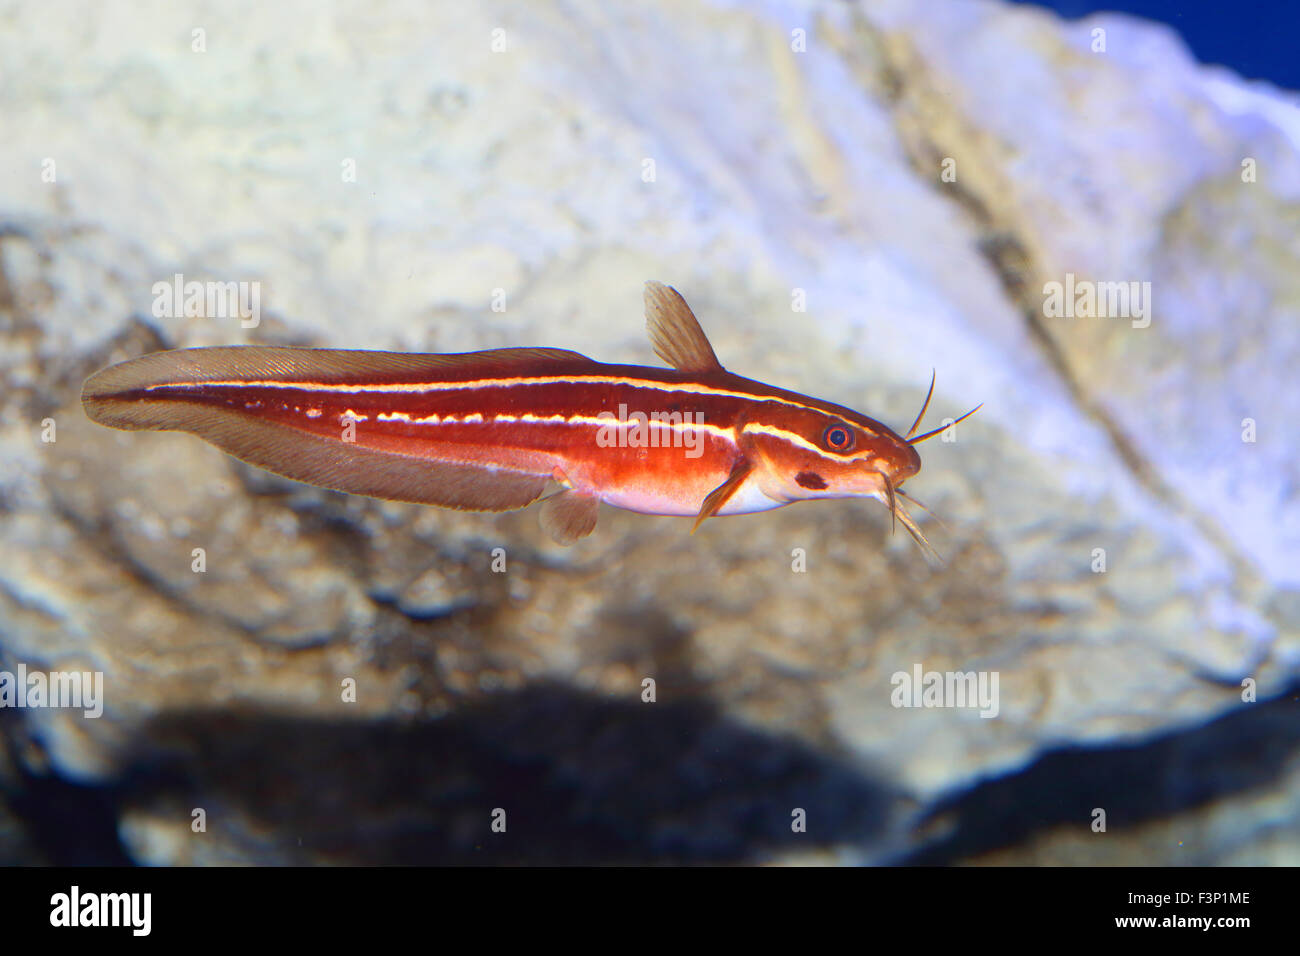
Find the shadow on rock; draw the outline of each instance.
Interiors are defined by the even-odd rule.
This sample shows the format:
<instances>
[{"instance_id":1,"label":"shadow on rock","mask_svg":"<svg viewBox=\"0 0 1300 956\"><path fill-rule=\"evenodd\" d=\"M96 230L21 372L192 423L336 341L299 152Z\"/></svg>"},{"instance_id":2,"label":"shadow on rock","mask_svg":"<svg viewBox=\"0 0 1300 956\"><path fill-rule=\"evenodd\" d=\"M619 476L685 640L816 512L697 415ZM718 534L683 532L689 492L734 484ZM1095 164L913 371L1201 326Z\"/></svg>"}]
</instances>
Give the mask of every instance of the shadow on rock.
<instances>
[{"instance_id":1,"label":"shadow on rock","mask_svg":"<svg viewBox=\"0 0 1300 956\"><path fill-rule=\"evenodd\" d=\"M1277 784L1292 754L1300 750L1300 687L1271 701L1247 705L1205 724L1131 745L1063 748L1046 754L1022 771L978 785L935 806L926 816L927 824L943 826L947 834L895 862L922 865L952 864L978 854L1023 843L1041 831L1066 823L1088 828L1095 808L1105 808L1108 831L1116 832Z\"/></svg>"},{"instance_id":2,"label":"shadow on rock","mask_svg":"<svg viewBox=\"0 0 1300 956\"><path fill-rule=\"evenodd\" d=\"M518 692L489 695L433 722L330 722L265 712L198 712L166 716L141 729L140 749L117 786L120 804L190 820L190 807L206 809L208 833L195 839L230 840L220 855L262 863L420 864L449 863L581 864L755 861L781 853L868 842L884 828L891 799L882 786L804 744L756 731L699 704L613 701L557 685L536 685ZM806 810L807 833L792 833L793 808ZM506 831L492 832L494 809L505 810Z\"/></svg>"}]
</instances>

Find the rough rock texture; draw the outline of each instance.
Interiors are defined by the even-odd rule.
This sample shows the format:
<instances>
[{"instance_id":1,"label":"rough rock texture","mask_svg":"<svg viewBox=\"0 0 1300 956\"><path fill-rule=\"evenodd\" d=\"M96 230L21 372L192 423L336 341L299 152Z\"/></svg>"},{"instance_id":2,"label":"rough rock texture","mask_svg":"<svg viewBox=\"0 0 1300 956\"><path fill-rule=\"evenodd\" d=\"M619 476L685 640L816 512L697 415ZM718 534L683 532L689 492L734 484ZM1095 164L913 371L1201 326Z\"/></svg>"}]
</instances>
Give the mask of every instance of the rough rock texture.
<instances>
[{"instance_id":1,"label":"rough rock texture","mask_svg":"<svg viewBox=\"0 0 1300 956\"><path fill-rule=\"evenodd\" d=\"M10 821L42 786L93 794L130 857L144 862L745 859L881 861L925 852L935 838L926 816L973 785L1075 744L1119 756L1153 735L1199 754L1207 719L1276 704L1241 704L1244 677L1266 702L1300 677L1300 466L1295 457L1300 149L1293 98L1194 64L1168 30L1118 17L1065 24L1039 11L981 3L775 3L760 9L682 0L635 12L607 5L341 6L328 17L248 4L213 13L169 4L138 20L83 9L74 32L50 35L48 7L14 8L0 42L0 381L0 668L103 670L107 709L98 721L55 709L8 712L0 828L21 858L62 860L72 851ZM596 535L568 551L550 544L529 512L492 518L349 498L268 477L185 435L123 435L89 424L77 403L82 378L105 363L162 347L247 342L450 351L524 343L575 348L601 360L651 363L639 303L645 278L668 280L686 294L730 369L907 424L936 368L935 422L987 402L951 443L931 441L912 489L946 522L931 532L948 565L931 569L877 506L831 501L708 523L691 538L683 522L603 510ZM1297 861L1294 801L1211 786L1238 830L1198 854L1199 862ZM261 282L263 321L152 317L153 283L185 278ZM1047 316L1042 288L1069 273L1095 281L1151 281L1152 322ZM890 675L924 669L998 672L1000 712L894 708ZM1105 844L1112 862L1179 861L1168 839L1120 834ZM1279 730L1260 754L1294 765L1297 740ZM1088 841L1088 817L1043 823ZM509 814L508 844L488 828L495 807ZM1028 838L1016 859L1057 858ZM808 811L807 834L789 832L793 807ZM644 678L656 680L657 703L641 702ZM1205 812L1173 799L1161 814Z\"/></svg>"}]
</instances>

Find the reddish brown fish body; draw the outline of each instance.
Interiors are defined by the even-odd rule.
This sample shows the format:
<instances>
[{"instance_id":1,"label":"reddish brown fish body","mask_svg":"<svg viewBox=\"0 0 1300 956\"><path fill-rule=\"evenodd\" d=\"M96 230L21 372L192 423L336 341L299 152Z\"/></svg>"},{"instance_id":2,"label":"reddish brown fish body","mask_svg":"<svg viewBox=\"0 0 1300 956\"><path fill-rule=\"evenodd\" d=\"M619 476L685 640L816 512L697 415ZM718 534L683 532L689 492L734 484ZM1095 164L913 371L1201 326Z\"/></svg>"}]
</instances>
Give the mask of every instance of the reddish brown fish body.
<instances>
[{"instance_id":1,"label":"reddish brown fish body","mask_svg":"<svg viewBox=\"0 0 1300 956\"><path fill-rule=\"evenodd\" d=\"M454 356L259 347L190 349L159 353L106 369L88 380L83 398L89 416L114 428L190 430L237 456L291 477L346 491L462 508L501 510L524 506L541 495L548 481L558 481L565 491L543 516L554 536L567 541L591 530L597 501L644 513L703 517L767 510L804 498L872 496L893 505L893 490L920 469L920 459L911 443L881 423L840 406L733 375L721 367L685 303L671 290L653 283L646 295L655 348L678 368L601 364L576 353L552 349L509 349Z\"/></svg>"}]
</instances>

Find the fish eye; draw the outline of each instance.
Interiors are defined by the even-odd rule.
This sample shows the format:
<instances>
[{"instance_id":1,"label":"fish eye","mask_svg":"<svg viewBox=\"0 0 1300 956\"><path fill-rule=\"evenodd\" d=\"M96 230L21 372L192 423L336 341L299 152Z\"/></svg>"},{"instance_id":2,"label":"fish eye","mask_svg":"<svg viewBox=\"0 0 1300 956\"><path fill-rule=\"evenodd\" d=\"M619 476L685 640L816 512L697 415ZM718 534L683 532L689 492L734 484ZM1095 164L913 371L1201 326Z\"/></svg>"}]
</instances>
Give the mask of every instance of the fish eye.
<instances>
[{"instance_id":1,"label":"fish eye","mask_svg":"<svg viewBox=\"0 0 1300 956\"><path fill-rule=\"evenodd\" d=\"M823 436L825 446L833 451L844 452L851 450L854 444L854 436L852 432L847 426L840 424L833 424L826 429Z\"/></svg>"}]
</instances>

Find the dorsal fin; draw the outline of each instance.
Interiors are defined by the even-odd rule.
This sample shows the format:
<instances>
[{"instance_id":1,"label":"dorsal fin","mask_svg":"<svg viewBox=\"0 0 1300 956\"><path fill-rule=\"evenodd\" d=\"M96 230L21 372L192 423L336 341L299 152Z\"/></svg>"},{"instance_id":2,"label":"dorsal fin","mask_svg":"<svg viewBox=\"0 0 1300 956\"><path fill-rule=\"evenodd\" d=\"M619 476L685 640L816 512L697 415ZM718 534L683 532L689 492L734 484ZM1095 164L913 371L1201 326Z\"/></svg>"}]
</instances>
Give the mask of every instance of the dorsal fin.
<instances>
[{"instance_id":1,"label":"dorsal fin","mask_svg":"<svg viewBox=\"0 0 1300 956\"><path fill-rule=\"evenodd\" d=\"M646 281L644 296L648 332L656 354L671 366L681 371L690 372L723 371L723 369L696 318L682 296L674 289L654 280Z\"/></svg>"}]
</instances>

